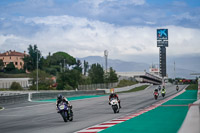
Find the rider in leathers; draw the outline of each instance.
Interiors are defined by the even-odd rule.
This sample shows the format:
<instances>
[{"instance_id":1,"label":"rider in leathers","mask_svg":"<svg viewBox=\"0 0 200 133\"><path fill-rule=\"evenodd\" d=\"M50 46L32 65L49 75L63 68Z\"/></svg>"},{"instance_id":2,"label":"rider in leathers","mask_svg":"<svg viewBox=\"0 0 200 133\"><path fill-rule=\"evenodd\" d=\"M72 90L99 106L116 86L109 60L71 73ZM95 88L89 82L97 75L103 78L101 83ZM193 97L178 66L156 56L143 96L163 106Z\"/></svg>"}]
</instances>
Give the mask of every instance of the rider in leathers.
<instances>
[{"instance_id":1,"label":"rider in leathers","mask_svg":"<svg viewBox=\"0 0 200 133\"><path fill-rule=\"evenodd\" d=\"M72 106L66 97L65 97L60 94L57 96L56 106L58 110L58 106L60 102L67 102L65 103L69 106L68 107L72 109ZM58 112L59 114L59 111Z\"/></svg>"},{"instance_id":2,"label":"rider in leathers","mask_svg":"<svg viewBox=\"0 0 200 133\"><path fill-rule=\"evenodd\" d=\"M117 99L119 104L119 108L121 108L121 106L119 98L117 94L113 92L112 92L109 97L109 106L112 98L116 98Z\"/></svg>"}]
</instances>

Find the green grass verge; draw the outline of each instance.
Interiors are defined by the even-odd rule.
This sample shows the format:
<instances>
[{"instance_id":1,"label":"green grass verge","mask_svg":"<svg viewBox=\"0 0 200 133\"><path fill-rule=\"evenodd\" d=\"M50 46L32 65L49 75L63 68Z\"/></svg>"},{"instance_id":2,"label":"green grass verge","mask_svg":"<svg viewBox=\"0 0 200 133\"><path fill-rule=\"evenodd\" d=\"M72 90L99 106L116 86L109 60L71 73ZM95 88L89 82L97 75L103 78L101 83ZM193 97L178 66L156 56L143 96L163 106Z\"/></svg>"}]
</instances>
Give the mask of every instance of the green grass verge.
<instances>
[{"instance_id":1,"label":"green grass verge","mask_svg":"<svg viewBox=\"0 0 200 133\"><path fill-rule=\"evenodd\" d=\"M185 89L188 90L198 90L198 84L191 84Z\"/></svg>"},{"instance_id":2,"label":"green grass verge","mask_svg":"<svg viewBox=\"0 0 200 133\"><path fill-rule=\"evenodd\" d=\"M135 81L125 80L121 80L116 88L125 87L126 86L130 86L138 83Z\"/></svg>"},{"instance_id":3,"label":"green grass verge","mask_svg":"<svg viewBox=\"0 0 200 133\"><path fill-rule=\"evenodd\" d=\"M149 85L142 85L144 86L137 87L127 91L117 92L120 93L127 93L139 91L146 89Z\"/></svg>"}]
</instances>

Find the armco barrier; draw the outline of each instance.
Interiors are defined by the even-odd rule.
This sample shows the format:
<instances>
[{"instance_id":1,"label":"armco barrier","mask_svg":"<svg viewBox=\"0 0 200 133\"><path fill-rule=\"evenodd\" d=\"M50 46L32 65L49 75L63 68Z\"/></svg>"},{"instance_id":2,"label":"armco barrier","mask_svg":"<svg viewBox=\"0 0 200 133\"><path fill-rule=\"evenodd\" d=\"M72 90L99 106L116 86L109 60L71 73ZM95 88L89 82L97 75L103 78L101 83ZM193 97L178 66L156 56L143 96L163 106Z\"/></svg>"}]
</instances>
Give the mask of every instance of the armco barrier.
<instances>
[{"instance_id":1,"label":"armco barrier","mask_svg":"<svg viewBox=\"0 0 200 133\"><path fill-rule=\"evenodd\" d=\"M27 100L28 98L28 94L20 94L18 95L3 96L0 96L0 104L6 104L4 103L8 104L12 104L24 102L29 101Z\"/></svg>"},{"instance_id":2,"label":"armco barrier","mask_svg":"<svg viewBox=\"0 0 200 133\"><path fill-rule=\"evenodd\" d=\"M74 96L87 95L100 95L105 94L105 91L103 90L97 90L99 91L93 90L93 91L91 90L89 91L65 91L67 92L63 91L61 92L62 91L54 92L44 92L36 93L32 93L31 98L31 100L35 100L50 99L57 98L58 93L59 94L62 94L63 96L70 97Z\"/></svg>"}]
</instances>

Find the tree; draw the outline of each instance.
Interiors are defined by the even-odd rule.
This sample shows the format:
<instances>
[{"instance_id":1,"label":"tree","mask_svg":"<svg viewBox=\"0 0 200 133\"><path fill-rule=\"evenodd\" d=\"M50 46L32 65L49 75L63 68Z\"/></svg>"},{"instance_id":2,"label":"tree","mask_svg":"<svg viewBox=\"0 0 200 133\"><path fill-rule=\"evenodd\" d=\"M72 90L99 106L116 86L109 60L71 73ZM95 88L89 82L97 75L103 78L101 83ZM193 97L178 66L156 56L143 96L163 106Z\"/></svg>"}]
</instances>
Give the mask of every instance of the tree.
<instances>
[{"instance_id":1,"label":"tree","mask_svg":"<svg viewBox=\"0 0 200 133\"><path fill-rule=\"evenodd\" d=\"M115 70L114 71L112 67L110 67L108 75L109 77L108 76L108 81L111 83L118 82L118 78Z\"/></svg>"},{"instance_id":2,"label":"tree","mask_svg":"<svg viewBox=\"0 0 200 133\"><path fill-rule=\"evenodd\" d=\"M24 60L24 69L30 71L32 71L36 69L37 67L37 58L38 56L38 61L40 61L41 55L41 53L38 49L36 45L32 46L33 45L29 45L28 50L29 55L27 56L25 56L23 60Z\"/></svg>"},{"instance_id":3,"label":"tree","mask_svg":"<svg viewBox=\"0 0 200 133\"><path fill-rule=\"evenodd\" d=\"M57 52L55 53L51 56L49 58L50 65L59 65L61 62L63 65L65 60L65 64L68 64L69 66L77 64L76 63L76 59L68 54L64 52Z\"/></svg>"},{"instance_id":4,"label":"tree","mask_svg":"<svg viewBox=\"0 0 200 133\"><path fill-rule=\"evenodd\" d=\"M10 89L15 90L23 90L23 89L19 83L15 82L13 82L10 87Z\"/></svg>"},{"instance_id":5,"label":"tree","mask_svg":"<svg viewBox=\"0 0 200 133\"><path fill-rule=\"evenodd\" d=\"M4 66L3 60L1 58L0 60L0 70L2 70Z\"/></svg>"},{"instance_id":6,"label":"tree","mask_svg":"<svg viewBox=\"0 0 200 133\"><path fill-rule=\"evenodd\" d=\"M88 71L89 66L88 62L84 60L84 74L85 76Z\"/></svg>"},{"instance_id":7,"label":"tree","mask_svg":"<svg viewBox=\"0 0 200 133\"><path fill-rule=\"evenodd\" d=\"M78 70L81 74L82 73L82 69L81 62L80 60L77 60L75 65L74 69Z\"/></svg>"},{"instance_id":8,"label":"tree","mask_svg":"<svg viewBox=\"0 0 200 133\"><path fill-rule=\"evenodd\" d=\"M81 74L79 70L75 69L71 69L73 70L66 70L66 71L59 74L57 81L58 84L57 89L59 90L63 90L67 89L66 90L70 89L74 89L78 87L78 83L79 83L81 78Z\"/></svg>"},{"instance_id":9,"label":"tree","mask_svg":"<svg viewBox=\"0 0 200 133\"><path fill-rule=\"evenodd\" d=\"M39 80L38 85L38 89L41 90L46 90L51 89L50 87L53 83L53 82L50 77L52 77L44 71L40 70L38 70L38 82ZM36 90L37 73L37 70L35 70L31 72L30 77L32 80L32 87L31 85L30 89L35 90Z\"/></svg>"},{"instance_id":10,"label":"tree","mask_svg":"<svg viewBox=\"0 0 200 133\"><path fill-rule=\"evenodd\" d=\"M6 69L5 67L6 72L10 72L15 70L16 69L13 63L14 62L10 62L6 67Z\"/></svg>"},{"instance_id":11,"label":"tree","mask_svg":"<svg viewBox=\"0 0 200 133\"><path fill-rule=\"evenodd\" d=\"M39 83L46 83L46 82L50 77L51 76L44 71L40 70L38 70L38 79ZM35 83L36 85L37 77L37 70L35 70L30 73L30 77L32 80L34 85Z\"/></svg>"},{"instance_id":12,"label":"tree","mask_svg":"<svg viewBox=\"0 0 200 133\"><path fill-rule=\"evenodd\" d=\"M100 83L104 83L104 71L100 64L96 63L98 64L92 64L92 65L88 72L90 74L88 75L91 79L91 82L95 84Z\"/></svg>"}]
</instances>

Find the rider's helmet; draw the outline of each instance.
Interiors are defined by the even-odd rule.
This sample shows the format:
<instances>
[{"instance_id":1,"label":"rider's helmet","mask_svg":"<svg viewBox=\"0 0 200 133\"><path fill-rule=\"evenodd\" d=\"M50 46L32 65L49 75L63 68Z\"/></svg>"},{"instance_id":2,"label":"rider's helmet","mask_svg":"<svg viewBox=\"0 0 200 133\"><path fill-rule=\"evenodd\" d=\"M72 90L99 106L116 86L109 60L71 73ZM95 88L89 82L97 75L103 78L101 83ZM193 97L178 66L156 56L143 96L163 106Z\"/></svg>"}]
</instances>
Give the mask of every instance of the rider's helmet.
<instances>
[{"instance_id":1,"label":"rider's helmet","mask_svg":"<svg viewBox=\"0 0 200 133\"><path fill-rule=\"evenodd\" d=\"M60 93L57 97L58 100L61 100L63 97Z\"/></svg>"}]
</instances>

